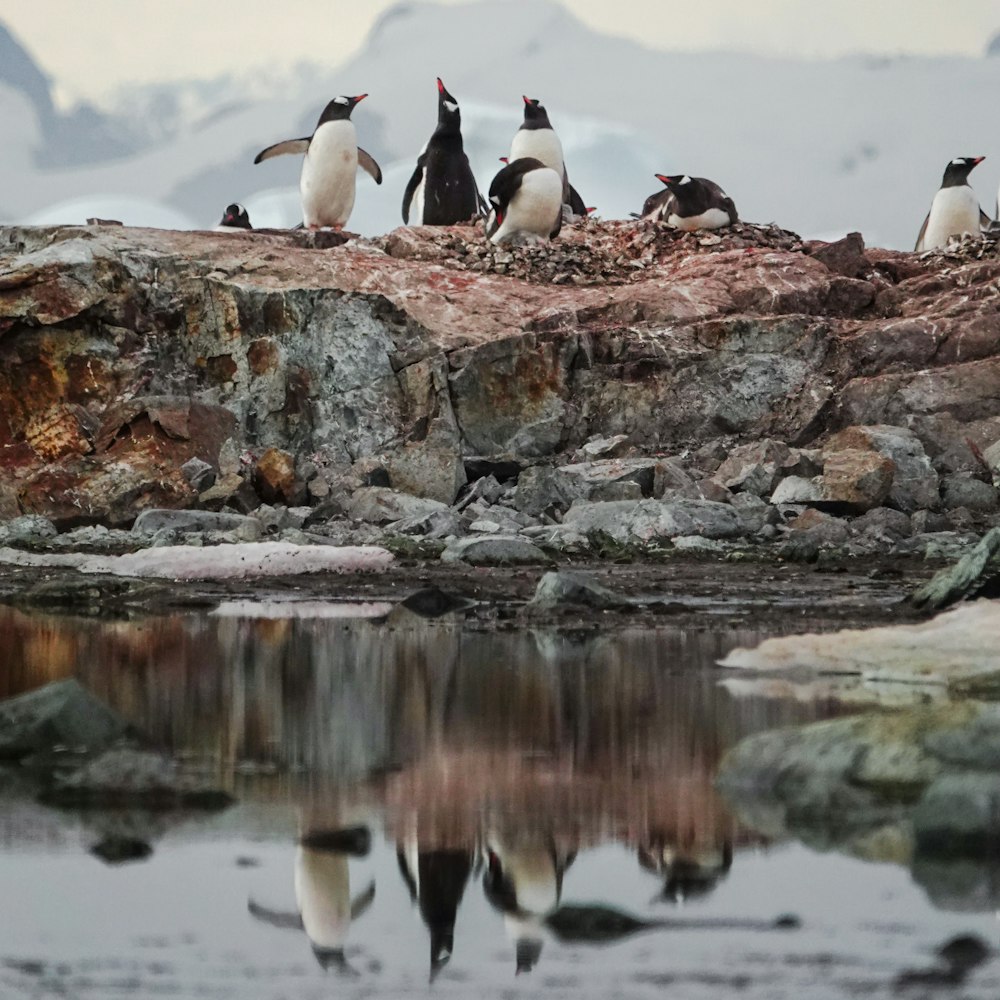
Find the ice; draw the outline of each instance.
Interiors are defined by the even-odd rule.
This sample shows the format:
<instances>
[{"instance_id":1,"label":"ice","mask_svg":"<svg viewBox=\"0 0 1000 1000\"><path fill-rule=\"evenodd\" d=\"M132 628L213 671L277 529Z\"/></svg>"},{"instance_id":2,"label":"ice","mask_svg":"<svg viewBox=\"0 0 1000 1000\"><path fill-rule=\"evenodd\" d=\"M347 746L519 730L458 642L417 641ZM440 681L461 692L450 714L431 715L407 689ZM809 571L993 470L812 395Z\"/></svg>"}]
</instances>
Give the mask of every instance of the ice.
<instances>
[{"instance_id":1,"label":"ice","mask_svg":"<svg viewBox=\"0 0 1000 1000\"><path fill-rule=\"evenodd\" d=\"M207 547L191 546L156 547L120 556L105 556L76 553L56 554L31 553L9 548L0 548L0 563L20 566L73 568L83 573L180 580L207 580L244 579L317 573L378 572L386 569L395 560L391 553L377 546L349 546L297 545L279 542L225 544Z\"/></svg>"},{"instance_id":2,"label":"ice","mask_svg":"<svg viewBox=\"0 0 1000 1000\"><path fill-rule=\"evenodd\" d=\"M272 620L299 619L368 619L384 617L395 608L394 604L386 602L339 602L303 600L299 601L257 601L242 600L223 602L210 613L214 616L232 618L254 618Z\"/></svg>"}]
</instances>

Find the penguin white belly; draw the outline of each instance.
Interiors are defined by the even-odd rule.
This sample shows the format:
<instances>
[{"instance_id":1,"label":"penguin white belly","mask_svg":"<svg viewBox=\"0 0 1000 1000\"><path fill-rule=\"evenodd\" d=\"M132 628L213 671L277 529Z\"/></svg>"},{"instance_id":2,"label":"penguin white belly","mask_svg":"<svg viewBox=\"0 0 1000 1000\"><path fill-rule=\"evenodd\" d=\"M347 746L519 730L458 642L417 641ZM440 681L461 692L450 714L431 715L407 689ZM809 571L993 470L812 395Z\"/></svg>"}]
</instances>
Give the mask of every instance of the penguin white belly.
<instances>
[{"instance_id":1,"label":"penguin white belly","mask_svg":"<svg viewBox=\"0 0 1000 1000\"><path fill-rule=\"evenodd\" d=\"M564 169L564 157L560 140L552 128L546 129L521 129L516 132L512 143L509 158L510 162L527 157L534 158L556 171L561 179Z\"/></svg>"},{"instance_id":2,"label":"penguin white belly","mask_svg":"<svg viewBox=\"0 0 1000 1000\"><path fill-rule=\"evenodd\" d=\"M314 134L305 157L300 184L304 223L306 227L346 225L354 205L358 162L356 132L353 124L348 119L323 123Z\"/></svg>"},{"instance_id":3,"label":"penguin white belly","mask_svg":"<svg viewBox=\"0 0 1000 1000\"><path fill-rule=\"evenodd\" d=\"M696 216L682 217L672 214L668 215L666 220L671 227L686 231L694 231L702 229L717 229L730 225L730 218L728 213L721 209L711 208Z\"/></svg>"},{"instance_id":4,"label":"penguin white belly","mask_svg":"<svg viewBox=\"0 0 1000 1000\"><path fill-rule=\"evenodd\" d=\"M977 235L981 231L979 202L974 192L968 185L941 188L934 197L920 249L925 250L946 245L949 236L966 233Z\"/></svg>"},{"instance_id":5,"label":"penguin white belly","mask_svg":"<svg viewBox=\"0 0 1000 1000\"><path fill-rule=\"evenodd\" d=\"M425 192L426 170L425 170L421 180L413 194L411 202L410 216L414 220L414 224L422 225L424 221Z\"/></svg>"},{"instance_id":6,"label":"penguin white belly","mask_svg":"<svg viewBox=\"0 0 1000 1000\"><path fill-rule=\"evenodd\" d=\"M530 171L524 175L521 185L508 205L506 214L498 230L491 238L495 244L516 234L532 234L547 240L562 210L562 198L563 186L561 176L553 169L545 168Z\"/></svg>"},{"instance_id":7,"label":"penguin white belly","mask_svg":"<svg viewBox=\"0 0 1000 1000\"><path fill-rule=\"evenodd\" d=\"M535 851L518 851L511 854L507 861L509 875L516 888L518 908L528 914L545 915L555 909L559 903L558 887L553 859L548 849L539 849Z\"/></svg>"},{"instance_id":8,"label":"penguin white belly","mask_svg":"<svg viewBox=\"0 0 1000 1000\"><path fill-rule=\"evenodd\" d=\"M348 860L343 854L300 848L297 855L295 870L295 892L305 932L313 944L322 948L337 949L343 946L351 921L351 908Z\"/></svg>"}]
</instances>

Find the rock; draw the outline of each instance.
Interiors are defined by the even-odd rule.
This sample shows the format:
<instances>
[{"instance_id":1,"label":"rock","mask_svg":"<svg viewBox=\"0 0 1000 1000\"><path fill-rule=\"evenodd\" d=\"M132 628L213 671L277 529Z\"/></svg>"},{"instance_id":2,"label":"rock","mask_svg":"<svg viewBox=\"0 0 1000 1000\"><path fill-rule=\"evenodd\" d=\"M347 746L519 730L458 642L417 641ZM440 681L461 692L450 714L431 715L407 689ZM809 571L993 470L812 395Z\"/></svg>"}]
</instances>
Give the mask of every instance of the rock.
<instances>
[{"instance_id":1,"label":"rock","mask_svg":"<svg viewBox=\"0 0 1000 1000\"><path fill-rule=\"evenodd\" d=\"M877 543L893 544L901 539L910 537L913 533L910 517L901 511L885 507L877 507L854 519L850 525L851 533Z\"/></svg>"},{"instance_id":2,"label":"rock","mask_svg":"<svg viewBox=\"0 0 1000 1000\"><path fill-rule=\"evenodd\" d=\"M492 535L456 539L447 546L440 558L445 562L465 562L475 565L508 565L545 563L550 561L549 557L535 545L526 539L513 536Z\"/></svg>"},{"instance_id":3,"label":"rock","mask_svg":"<svg viewBox=\"0 0 1000 1000\"><path fill-rule=\"evenodd\" d=\"M6 544L21 545L35 545L46 542L55 537L58 533L56 526L47 518L37 515L25 515L9 521L6 525L0 526L0 535Z\"/></svg>"},{"instance_id":4,"label":"rock","mask_svg":"<svg viewBox=\"0 0 1000 1000\"><path fill-rule=\"evenodd\" d=\"M231 473L218 480L198 496L198 504L209 510L219 510L226 505L245 514L254 510L260 505L260 499L248 478L235 473Z\"/></svg>"},{"instance_id":5,"label":"rock","mask_svg":"<svg viewBox=\"0 0 1000 1000\"><path fill-rule=\"evenodd\" d=\"M576 477L586 488L577 496L587 499L600 499L593 494L610 486L624 484L634 484L638 489L640 496L650 497L654 494L660 463L653 459L639 459L632 458L602 460L563 466L559 469L560 473Z\"/></svg>"},{"instance_id":6,"label":"rock","mask_svg":"<svg viewBox=\"0 0 1000 1000\"><path fill-rule=\"evenodd\" d=\"M548 608L557 605L565 604L580 605L600 610L619 608L634 603L631 599L618 594L600 584L587 574L575 571L562 570L545 573L539 582L534 595L529 602L529 606Z\"/></svg>"},{"instance_id":7,"label":"rock","mask_svg":"<svg viewBox=\"0 0 1000 1000\"><path fill-rule=\"evenodd\" d=\"M460 534L462 530L462 523L460 517L453 510L447 509L414 514L388 525L387 532L392 534L424 536L429 539L441 539Z\"/></svg>"},{"instance_id":8,"label":"rock","mask_svg":"<svg viewBox=\"0 0 1000 1000\"><path fill-rule=\"evenodd\" d=\"M523 463L510 457L496 458L469 456L464 458L464 468L468 482L473 482L485 476L492 476L501 483L507 483L513 480L517 480L524 467Z\"/></svg>"},{"instance_id":9,"label":"rock","mask_svg":"<svg viewBox=\"0 0 1000 1000\"><path fill-rule=\"evenodd\" d=\"M820 261L832 272L848 278L858 278L869 270L871 265L864 253L865 246L862 234L853 231L841 239L830 243L815 241L807 244L808 252L816 259Z\"/></svg>"},{"instance_id":10,"label":"rock","mask_svg":"<svg viewBox=\"0 0 1000 1000\"><path fill-rule=\"evenodd\" d=\"M993 484L984 482L969 472L947 475L941 479L941 493L943 506L948 510L963 508L982 513L995 513L998 509L998 490Z\"/></svg>"},{"instance_id":11,"label":"rock","mask_svg":"<svg viewBox=\"0 0 1000 1000\"><path fill-rule=\"evenodd\" d=\"M916 591L911 599L915 607L931 610L943 608L969 595L973 595L997 577L1000 571L996 554L1000 551L1000 527L991 530L953 566L941 570L926 584Z\"/></svg>"},{"instance_id":12,"label":"rock","mask_svg":"<svg viewBox=\"0 0 1000 1000\"><path fill-rule=\"evenodd\" d=\"M583 444L579 450L580 461L592 461L603 458L621 458L626 456L633 450L629 440L629 436L625 434L618 434L609 438L599 437L592 438Z\"/></svg>"},{"instance_id":13,"label":"rock","mask_svg":"<svg viewBox=\"0 0 1000 1000\"><path fill-rule=\"evenodd\" d=\"M202 492L213 486L217 478L216 471L211 464L196 457L184 463L181 467L181 472L196 491Z\"/></svg>"},{"instance_id":14,"label":"rock","mask_svg":"<svg viewBox=\"0 0 1000 1000\"><path fill-rule=\"evenodd\" d=\"M304 495L304 486L296 480L294 456L285 451L273 447L267 449L257 461L254 469L253 482L258 495L267 503L276 502L294 504L301 501Z\"/></svg>"},{"instance_id":15,"label":"rock","mask_svg":"<svg viewBox=\"0 0 1000 1000\"><path fill-rule=\"evenodd\" d=\"M949 856L972 856L995 855L1000 835L1000 776L995 773L944 774L929 786L914 811L913 818L914 835L919 849L926 854Z\"/></svg>"},{"instance_id":16,"label":"rock","mask_svg":"<svg viewBox=\"0 0 1000 1000\"><path fill-rule=\"evenodd\" d=\"M994 485L1000 485L1000 440L996 440L990 445L981 451L984 462L992 474Z\"/></svg>"},{"instance_id":17,"label":"rock","mask_svg":"<svg viewBox=\"0 0 1000 1000\"><path fill-rule=\"evenodd\" d=\"M940 501L937 475L917 435L912 431L902 427L877 425L850 427L834 435L824 448L824 475L827 475L826 463L832 453L848 450L866 449L878 453L893 463L891 486L885 498L889 505L908 513L921 509L932 509L937 507Z\"/></svg>"},{"instance_id":18,"label":"rock","mask_svg":"<svg viewBox=\"0 0 1000 1000\"><path fill-rule=\"evenodd\" d=\"M1000 684L1000 664L994 651L1000 647L1000 602L981 600L938 616L926 622L866 629L850 629L824 634L806 634L767 639L754 649L736 648L719 662L723 667L771 671L797 670L829 675L856 676L863 682L890 682L928 685L967 691L971 689L990 690Z\"/></svg>"},{"instance_id":19,"label":"rock","mask_svg":"<svg viewBox=\"0 0 1000 1000\"><path fill-rule=\"evenodd\" d=\"M514 497L514 506L518 511L537 516L547 512L564 511L576 500L587 495L588 487L580 476L547 466L536 466L521 472Z\"/></svg>"},{"instance_id":20,"label":"rock","mask_svg":"<svg viewBox=\"0 0 1000 1000\"><path fill-rule=\"evenodd\" d=\"M465 469L456 437L443 434L431 436L419 442L414 442L393 453L389 460L389 473L390 483L393 488L415 496L432 499L448 505L453 503L460 490L467 481Z\"/></svg>"},{"instance_id":21,"label":"rock","mask_svg":"<svg viewBox=\"0 0 1000 1000\"><path fill-rule=\"evenodd\" d=\"M708 501L679 499L681 500L644 500L640 502L593 502L577 501L565 515L563 523L583 535L604 535L622 544L639 544L668 539L683 535L700 535L710 538L736 538L740 532L739 519L730 505Z\"/></svg>"},{"instance_id":22,"label":"rock","mask_svg":"<svg viewBox=\"0 0 1000 1000\"><path fill-rule=\"evenodd\" d=\"M28 693L0 703L0 759L14 760L61 746L75 749L97 750L108 746L118 740L137 735L132 727L89 693L74 679L52 683Z\"/></svg>"},{"instance_id":23,"label":"rock","mask_svg":"<svg viewBox=\"0 0 1000 1000\"><path fill-rule=\"evenodd\" d=\"M425 498L419 498L385 487L363 487L355 492L348 505L346 514L354 520L383 525L407 519L424 517L430 514L448 511L447 505L439 501Z\"/></svg>"},{"instance_id":24,"label":"rock","mask_svg":"<svg viewBox=\"0 0 1000 1000\"><path fill-rule=\"evenodd\" d=\"M760 497L769 496L781 478L783 469L792 464L792 454L788 446L781 442L767 439L735 448L718 469L714 477L728 489L737 492L748 492Z\"/></svg>"},{"instance_id":25,"label":"rock","mask_svg":"<svg viewBox=\"0 0 1000 1000\"><path fill-rule=\"evenodd\" d=\"M182 774L174 761L161 753L128 747L108 749L69 775L56 775L53 786L44 793L43 799L46 803L63 807L109 808L138 807L149 809L198 808L205 809L221 809L234 802L229 794L192 776Z\"/></svg>"},{"instance_id":26,"label":"rock","mask_svg":"<svg viewBox=\"0 0 1000 1000\"><path fill-rule=\"evenodd\" d=\"M736 493L731 498L730 503L736 514L740 535L746 537L754 535L761 531L765 526L775 524L778 520L777 510L771 505L752 493Z\"/></svg>"},{"instance_id":27,"label":"rock","mask_svg":"<svg viewBox=\"0 0 1000 1000\"><path fill-rule=\"evenodd\" d=\"M184 532L235 531L252 523L256 525L256 535L260 536L260 523L258 519L238 514L231 514L206 511L184 511L156 509L149 509L142 512L136 519L131 530L133 534L144 534L151 535L165 528L170 530Z\"/></svg>"},{"instance_id":28,"label":"rock","mask_svg":"<svg viewBox=\"0 0 1000 1000\"><path fill-rule=\"evenodd\" d=\"M788 504L802 504L819 503L824 500L823 482L819 476L811 479L793 475L782 479L774 490L771 497L771 503L776 506Z\"/></svg>"},{"instance_id":29,"label":"rock","mask_svg":"<svg viewBox=\"0 0 1000 1000\"><path fill-rule=\"evenodd\" d=\"M142 861L152 855L154 849L147 841L136 838L107 836L89 849L91 853L109 865L116 865L134 861Z\"/></svg>"},{"instance_id":30,"label":"rock","mask_svg":"<svg viewBox=\"0 0 1000 1000\"><path fill-rule=\"evenodd\" d=\"M822 503L861 512L880 506L889 494L895 470L894 462L878 453L851 449L824 452L824 472L821 478Z\"/></svg>"},{"instance_id":31,"label":"rock","mask_svg":"<svg viewBox=\"0 0 1000 1000\"><path fill-rule=\"evenodd\" d=\"M834 546L843 543L848 537L848 526L844 521L824 512L809 508L789 523L789 529L798 536L806 535L819 546Z\"/></svg>"}]
</instances>

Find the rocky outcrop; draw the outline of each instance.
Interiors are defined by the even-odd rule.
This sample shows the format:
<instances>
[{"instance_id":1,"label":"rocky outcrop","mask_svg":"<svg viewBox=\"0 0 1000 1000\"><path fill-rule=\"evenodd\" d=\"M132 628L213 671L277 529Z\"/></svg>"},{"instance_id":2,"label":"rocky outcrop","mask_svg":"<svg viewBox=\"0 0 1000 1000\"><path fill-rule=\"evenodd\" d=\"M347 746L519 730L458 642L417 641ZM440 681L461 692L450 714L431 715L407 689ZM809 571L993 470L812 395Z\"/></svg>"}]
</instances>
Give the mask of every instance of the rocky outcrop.
<instances>
[{"instance_id":1,"label":"rocky outcrop","mask_svg":"<svg viewBox=\"0 0 1000 1000\"><path fill-rule=\"evenodd\" d=\"M837 244L806 244L782 230L741 225L724 234L681 234L648 223L584 223L547 247L492 248L472 229L403 229L377 241L344 240L335 234L258 231L232 235L96 227L0 230L0 519L39 514L63 531L82 525L126 527L147 508L192 508L248 515L266 505L307 512L279 530L324 532L339 541L374 541L374 530L358 530L359 490L381 488L441 506L399 513L400 532L436 536L521 533L547 544L583 537L608 518L617 541L643 544L682 536L784 538L790 521L810 508L840 517L885 509L908 519L890 526L896 541L911 534L989 526L998 513L990 463L1000 435L1000 330L994 307L1000 260L989 242L919 256L864 248L856 237ZM829 540L815 520L788 545L806 555ZM872 538L886 526L864 525Z\"/></svg>"}]
</instances>

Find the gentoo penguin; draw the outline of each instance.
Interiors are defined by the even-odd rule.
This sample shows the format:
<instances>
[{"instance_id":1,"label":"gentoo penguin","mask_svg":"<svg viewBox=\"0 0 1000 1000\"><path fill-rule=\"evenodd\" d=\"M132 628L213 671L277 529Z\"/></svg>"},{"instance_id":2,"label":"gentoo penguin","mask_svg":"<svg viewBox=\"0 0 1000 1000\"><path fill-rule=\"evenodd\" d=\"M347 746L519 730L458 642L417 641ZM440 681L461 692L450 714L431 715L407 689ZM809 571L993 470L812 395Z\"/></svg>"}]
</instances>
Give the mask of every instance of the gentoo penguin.
<instances>
[{"instance_id":1,"label":"gentoo penguin","mask_svg":"<svg viewBox=\"0 0 1000 1000\"><path fill-rule=\"evenodd\" d=\"M562 225L563 183L558 173L535 158L515 159L502 168L492 181L489 193L491 213L487 221L486 234L496 244L520 235L542 239L555 238L559 233Z\"/></svg>"},{"instance_id":2,"label":"gentoo penguin","mask_svg":"<svg viewBox=\"0 0 1000 1000\"><path fill-rule=\"evenodd\" d=\"M687 231L722 228L733 224L739 220L734 203L717 183L707 179L682 175L671 176L656 174L657 179L667 186L667 198L662 191L648 198L643 208L643 216L667 222L671 227Z\"/></svg>"},{"instance_id":3,"label":"gentoo penguin","mask_svg":"<svg viewBox=\"0 0 1000 1000\"><path fill-rule=\"evenodd\" d=\"M232 203L226 207L222 218L215 228L215 231L249 230L253 229L246 210L240 203Z\"/></svg>"},{"instance_id":4,"label":"gentoo penguin","mask_svg":"<svg viewBox=\"0 0 1000 1000\"><path fill-rule=\"evenodd\" d=\"M356 173L358 165L368 172L379 185L382 181L381 170L373 158L357 145L355 127L350 117L354 107L368 95L364 94L353 97L338 96L327 104L311 137L286 140L265 148L255 157L254 164L278 155L306 153L300 180L300 188L305 228L331 227L337 230L343 228L350 216L355 201Z\"/></svg>"},{"instance_id":5,"label":"gentoo penguin","mask_svg":"<svg viewBox=\"0 0 1000 1000\"><path fill-rule=\"evenodd\" d=\"M568 197L568 201L564 201L564 221L570 221L574 218L585 218L595 211L596 207L587 207L582 198L574 187L569 183L568 190L563 193ZM510 157L499 157L499 161L507 165L510 161Z\"/></svg>"},{"instance_id":6,"label":"gentoo penguin","mask_svg":"<svg viewBox=\"0 0 1000 1000\"><path fill-rule=\"evenodd\" d=\"M294 880L298 913L285 913L265 908L251 899L248 904L249 912L258 919L279 927L304 930L317 960L323 969L333 968L346 975L357 975L345 957L344 946L350 926L369 908L375 896L375 882L370 882L366 889L353 900L350 895L348 858L367 853L370 835L365 827L341 830L315 831L301 838L296 854Z\"/></svg>"},{"instance_id":7,"label":"gentoo penguin","mask_svg":"<svg viewBox=\"0 0 1000 1000\"><path fill-rule=\"evenodd\" d=\"M545 919L557 910L561 899L563 876L575 858L575 852L561 852L552 839L544 837L529 837L505 841L491 835L487 840L487 862L483 880L484 893L491 905L503 914L507 932L515 943L516 973L529 972L538 961L546 936Z\"/></svg>"},{"instance_id":8,"label":"gentoo penguin","mask_svg":"<svg viewBox=\"0 0 1000 1000\"><path fill-rule=\"evenodd\" d=\"M523 96L524 106L524 116L522 124L513 139L508 159L510 163L520 158L534 158L556 171L563 180L563 203L568 206L574 215L586 214L583 200L572 188L569 181L561 143L549 120L546 109L538 100ZM578 208L584 208L582 214Z\"/></svg>"},{"instance_id":9,"label":"gentoo penguin","mask_svg":"<svg viewBox=\"0 0 1000 1000\"><path fill-rule=\"evenodd\" d=\"M949 237L967 234L978 235L990 221L979 205L978 199L968 182L968 177L972 169L986 158L981 156L956 158L949 163L944 173L941 186L937 192L919 233L914 250L922 251L946 245Z\"/></svg>"},{"instance_id":10,"label":"gentoo penguin","mask_svg":"<svg viewBox=\"0 0 1000 1000\"><path fill-rule=\"evenodd\" d=\"M441 79L437 77L438 99L438 124L420 156L403 196L402 215L404 223L409 224L411 216L416 225L451 225L471 219L479 211L481 199L468 158L464 151L461 130L461 117L459 105L445 87Z\"/></svg>"},{"instance_id":11,"label":"gentoo penguin","mask_svg":"<svg viewBox=\"0 0 1000 1000\"><path fill-rule=\"evenodd\" d=\"M411 898L418 905L421 916L430 933L430 976L431 982L449 960L454 950L454 927L458 908L473 866L474 851L462 849L441 849L422 852L415 838L402 843L397 850L397 859L400 871L409 890Z\"/></svg>"}]
</instances>

